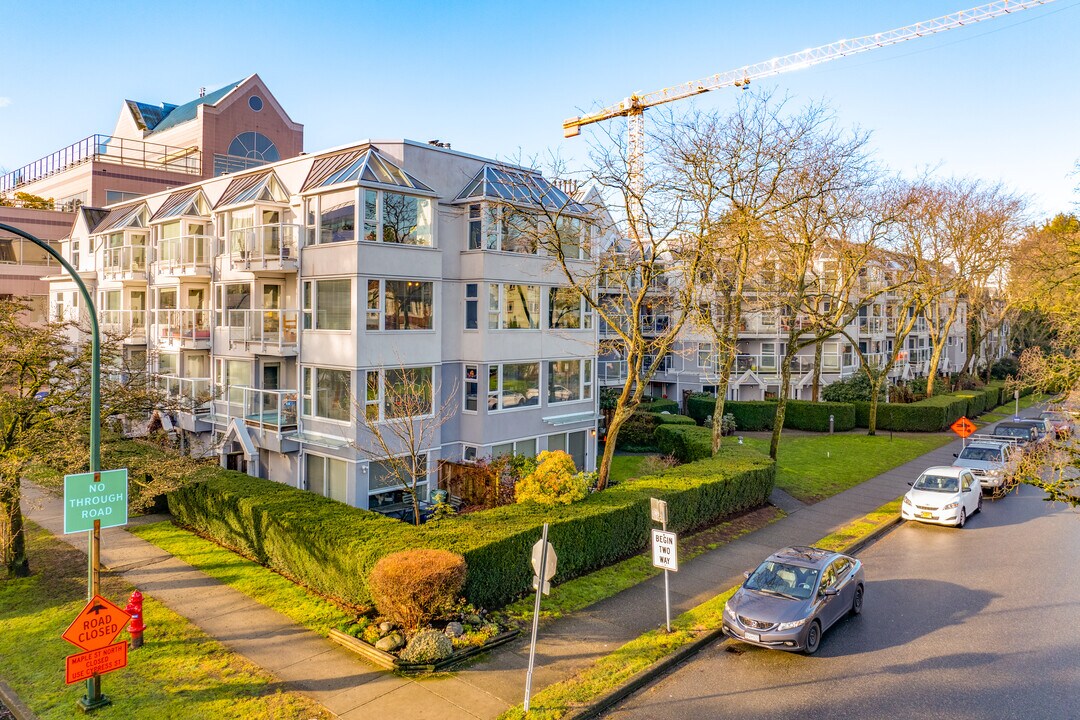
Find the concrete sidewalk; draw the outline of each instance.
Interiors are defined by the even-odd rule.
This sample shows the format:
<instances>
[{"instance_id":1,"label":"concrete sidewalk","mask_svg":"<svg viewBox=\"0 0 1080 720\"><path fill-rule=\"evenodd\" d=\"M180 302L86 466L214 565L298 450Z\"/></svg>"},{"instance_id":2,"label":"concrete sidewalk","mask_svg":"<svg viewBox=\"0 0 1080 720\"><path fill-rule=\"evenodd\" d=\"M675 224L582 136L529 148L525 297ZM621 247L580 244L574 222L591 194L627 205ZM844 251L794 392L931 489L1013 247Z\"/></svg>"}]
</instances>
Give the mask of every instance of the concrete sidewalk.
<instances>
[{"instance_id":1,"label":"concrete sidewalk","mask_svg":"<svg viewBox=\"0 0 1080 720\"><path fill-rule=\"evenodd\" d=\"M369 666L354 655L215 580L119 527L102 531L102 562L111 570L122 573L126 580L188 619L228 647L271 672L289 688L306 694L342 718L379 717L395 718L488 719L522 702L528 657L528 637L521 638L457 672L417 681ZM789 514L785 518L687 562L670 576L673 615L691 608L743 581L741 575L778 547L811 543L905 493L907 484L929 465L949 465L962 445L958 440L814 505L801 506L791 498L776 498ZM640 634L663 624L663 577L657 576L575 614L541 626L533 682L534 693L569 677ZM86 535L62 536L62 501L29 486L24 493L24 510L30 518L85 552ZM146 651L153 651L153 618L149 618ZM1020 414L1037 415L1038 407ZM164 519L155 516L138 522Z\"/></svg>"}]
</instances>

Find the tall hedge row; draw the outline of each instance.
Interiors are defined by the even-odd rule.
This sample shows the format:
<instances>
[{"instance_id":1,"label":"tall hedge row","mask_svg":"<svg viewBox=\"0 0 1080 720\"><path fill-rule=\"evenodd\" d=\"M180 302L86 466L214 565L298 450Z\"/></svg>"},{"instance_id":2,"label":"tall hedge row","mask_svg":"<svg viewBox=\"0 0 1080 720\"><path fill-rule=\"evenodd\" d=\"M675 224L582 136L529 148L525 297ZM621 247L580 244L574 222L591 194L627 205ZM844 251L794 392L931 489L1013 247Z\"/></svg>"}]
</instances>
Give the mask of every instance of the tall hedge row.
<instances>
[{"instance_id":1,"label":"tall hedge row","mask_svg":"<svg viewBox=\"0 0 1080 720\"><path fill-rule=\"evenodd\" d=\"M616 447L621 450L636 452L646 452L655 451L659 449L655 435L658 428L663 425L695 425L694 420L689 417L681 415L649 412L639 409L633 413L621 427L616 438Z\"/></svg>"},{"instance_id":2,"label":"tall hedge row","mask_svg":"<svg viewBox=\"0 0 1080 720\"><path fill-rule=\"evenodd\" d=\"M788 400L786 406L784 428L824 432L829 430L829 416L834 415L834 431L844 431L856 428L856 412L854 404ZM734 416L737 430L746 431L772 430L774 424L777 401L725 401L724 411ZM688 402L688 415L701 424L714 413L716 398L702 395L692 395Z\"/></svg>"},{"instance_id":3,"label":"tall hedge row","mask_svg":"<svg viewBox=\"0 0 1080 720\"><path fill-rule=\"evenodd\" d=\"M370 604L367 576L379 557L400 550L425 547L450 550L464 555L469 569L464 594L471 603L490 608L499 607L531 589L532 572L527 559L545 521L551 524L549 537L559 555L558 583L635 554L647 546L650 528L649 497L667 499L671 530L684 531L765 502L773 486L775 469L771 461L751 448L726 445L719 456L622 483L568 506L542 507L528 503L448 518L417 527L275 482L219 469L204 471L198 482L169 494L169 508L177 521L318 591L351 604Z\"/></svg>"},{"instance_id":4,"label":"tall hedge row","mask_svg":"<svg viewBox=\"0 0 1080 720\"><path fill-rule=\"evenodd\" d=\"M712 429L690 425L663 425L657 428L655 435L658 451L674 456L679 462L688 463L707 458L711 456L712 448Z\"/></svg>"},{"instance_id":5,"label":"tall hedge row","mask_svg":"<svg viewBox=\"0 0 1080 720\"><path fill-rule=\"evenodd\" d=\"M935 396L909 404L891 403L878 403L876 428L884 430L919 432L938 432L948 429L950 425L963 416L973 418L1010 400L1001 384L991 384L986 387ZM869 427L869 402L855 402L856 426Z\"/></svg>"}]
</instances>

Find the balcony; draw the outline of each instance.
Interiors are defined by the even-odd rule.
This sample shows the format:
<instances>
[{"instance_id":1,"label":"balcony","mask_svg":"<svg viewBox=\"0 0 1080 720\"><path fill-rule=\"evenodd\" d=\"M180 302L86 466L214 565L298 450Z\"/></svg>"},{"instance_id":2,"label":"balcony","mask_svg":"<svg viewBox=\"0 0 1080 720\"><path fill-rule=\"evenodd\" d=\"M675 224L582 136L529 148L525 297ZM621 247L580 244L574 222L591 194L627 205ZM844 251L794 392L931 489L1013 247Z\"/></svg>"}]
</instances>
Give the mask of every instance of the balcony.
<instances>
[{"instance_id":1,"label":"balcony","mask_svg":"<svg viewBox=\"0 0 1080 720\"><path fill-rule=\"evenodd\" d=\"M125 344L145 344L147 333L147 312L143 310L107 310L99 310L99 324L102 331L113 336L122 338Z\"/></svg>"},{"instance_id":2,"label":"balcony","mask_svg":"<svg viewBox=\"0 0 1080 720\"><path fill-rule=\"evenodd\" d=\"M602 360L598 362L598 379L602 382L612 383L625 381L627 374L627 362L624 360Z\"/></svg>"},{"instance_id":3,"label":"balcony","mask_svg":"<svg viewBox=\"0 0 1080 720\"><path fill-rule=\"evenodd\" d=\"M162 239L158 242L158 259L151 265L154 275L208 277L211 273L211 245L213 237L205 235L189 235Z\"/></svg>"},{"instance_id":4,"label":"balcony","mask_svg":"<svg viewBox=\"0 0 1080 720\"><path fill-rule=\"evenodd\" d=\"M153 312L153 336L159 346L183 349L209 349L211 342L210 310L201 309L162 309Z\"/></svg>"},{"instance_id":5,"label":"balcony","mask_svg":"<svg viewBox=\"0 0 1080 720\"><path fill-rule=\"evenodd\" d=\"M215 402L215 415L224 415L220 419L226 423L233 418L242 418L246 425L273 431L279 433L297 428L298 402L298 391L294 389L272 390L241 386L230 386L223 392L224 398Z\"/></svg>"},{"instance_id":6,"label":"balcony","mask_svg":"<svg viewBox=\"0 0 1080 720\"><path fill-rule=\"evenodd\" d=\"M643 316L641 319L641 333L648 335L653 335L662 334L666 332L670 326L670 318L665 315L660 316Z\"/></svg>"},{"instance_id":7,"label":"balcony","mask_svg":"<svg viewBox=\"0 0 1080 720\"><path fill-rule=\"evenodd\" d=\"M103 249L102 272L106 280L132 280L146 283L147 277L147 246L141 245L123 245Z\"/></svg>"},{"instance_id":8,"label":"balcony","mask_svg":"<svg viewBox=\"0 0 1080 720\"><path fill-rule=\"evenodd\" d=\"M862 357L865 364L871 367L879 368L883 368L887 361L887 353L878 352L876 353L864 353Z\"/></svg>"},{"instance_id":9,"label":"balcony","mask_svg":"<svg viewBox=\"0 0 1080 720\"><path fill-rule=\"evenodd\" d=\"M176 404L181 411L196 415L205 415L211 413L212 387L210 378L185 378L169 375L155 375L151 377L153 384L165 397L172 404Z\"/></svg>"},{"instance_id":10,"label":"balcony","mask_svg":"<svg viewBox=\"0 0 1080 720\"><path fill-rule=\"evenodd\" d=\"M283 356L291 356L297 353L297 345L299 309L246 309L226 311L225 328L230 347L241 344L248 350L260 354Z\"/></svg>"},{"instance_id":11,"label":"balcony","mask_svg":"<svg viewBox=\"0 0 1080 720\"><path fill-rule=\"evenodd\" d=\"M296 272L298 268L298 242L303 230L298 224L275 224L236 229L230 233L228 252L231 269L257 273L273 273Z\"/></svg>"},{"instance_id":12,"label":"balcony","mask_svg":"<svg viewBox=\"0 0 1080 720\"><path fill-rule=\"evenodd\" d=\"M886 322L887 318L881 317L858 317L858 329L860 334L881 334L885 332L887 324ZM892 318L887 319L892 320Z\"/></svg>"}]
</instances>

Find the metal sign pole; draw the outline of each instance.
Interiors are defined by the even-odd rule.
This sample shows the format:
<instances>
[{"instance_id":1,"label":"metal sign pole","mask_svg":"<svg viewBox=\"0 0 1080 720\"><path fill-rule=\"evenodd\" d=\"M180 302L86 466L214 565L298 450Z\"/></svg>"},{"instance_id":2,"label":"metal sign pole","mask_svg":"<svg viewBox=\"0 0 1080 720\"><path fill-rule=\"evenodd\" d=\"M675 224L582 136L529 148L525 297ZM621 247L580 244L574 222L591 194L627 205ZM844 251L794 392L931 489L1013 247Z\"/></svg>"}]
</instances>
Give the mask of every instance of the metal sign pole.
<instances>
[{"instance_id":1,"label":"metal sign pole","mask_svg":"<svg viewBox=\"0 0 1080 720\"><path fill-rule=\"evenodd\" d=\"M540 563L537 569L539 579L536 592L529 658L524 701L524 712L528 713L530 705L531 685L535 659L535 654L538 626L538 621L545 578L547 551L548 523L544 523L542 531Z\"/></svg>"},{"instance_id":2,"label":"metal sign pole","mask_svg":"<svg viewBox=\"0 0 1080 720\"><path fill-rule=\"evenodd\" d=\"M667 632L671 633L670 608L669 579L669 571L665 567L664 571L665 599L665 615ZM666 532L666 519L662 524L662 530Z\"/></svg>"}]
</instances>

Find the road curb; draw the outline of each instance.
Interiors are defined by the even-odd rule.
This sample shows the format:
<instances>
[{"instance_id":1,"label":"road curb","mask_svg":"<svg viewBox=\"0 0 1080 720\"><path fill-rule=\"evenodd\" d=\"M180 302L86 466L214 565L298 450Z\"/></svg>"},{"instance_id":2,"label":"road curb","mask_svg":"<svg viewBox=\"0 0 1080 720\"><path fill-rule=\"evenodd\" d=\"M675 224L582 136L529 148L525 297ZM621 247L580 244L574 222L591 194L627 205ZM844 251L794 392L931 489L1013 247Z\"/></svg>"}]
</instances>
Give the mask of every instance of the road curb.
<instances>
[{"instance_id":1,"label":"road curb","mask_svg":"<svg viewBox=\"0 0 1080 720\"><path fill-rule=\"evenodd\" d=\"M10 687L2 680L0 680L0 702L19 720L38 720L37 716L23 703Z\"/></svg>"},{"instance_id":2,"label":"road curb","mask_svg":"<svg viewBox=\"0 0 1080 720\"><path fill-rule=\"evenodd\" d=\"M627 697L658 679L682 662L723 636L722 629L713 629L694 641L637 673L621 685L587 706L575 709L564 716L570 720L584 720L595 718ZM842 550L846 554L855 554L879 539L904 521L898 511L895 516L884 522Z\"/></svg>"}]
</instances>

